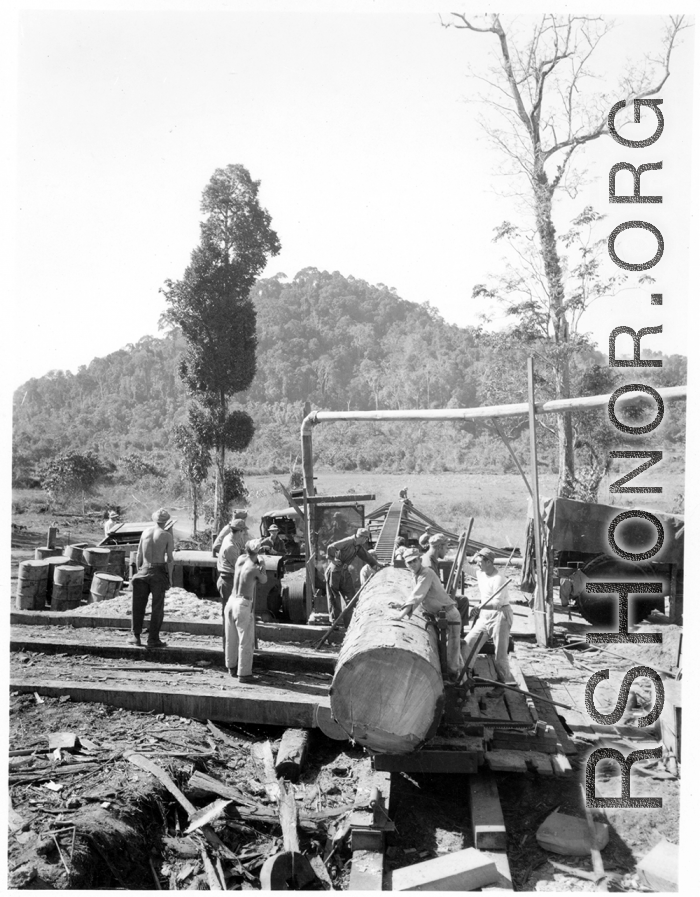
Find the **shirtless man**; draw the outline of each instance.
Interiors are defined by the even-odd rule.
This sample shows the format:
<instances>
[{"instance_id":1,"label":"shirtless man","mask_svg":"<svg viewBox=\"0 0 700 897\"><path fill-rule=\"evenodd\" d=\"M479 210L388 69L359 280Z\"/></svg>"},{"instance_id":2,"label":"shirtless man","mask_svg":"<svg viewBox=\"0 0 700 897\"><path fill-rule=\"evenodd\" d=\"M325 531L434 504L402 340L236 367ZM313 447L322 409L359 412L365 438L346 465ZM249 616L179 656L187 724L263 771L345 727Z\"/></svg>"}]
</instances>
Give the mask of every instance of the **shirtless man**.
<instances>
[{"instance_id":1,"label":"shirtless man","mask_svg":"<svg viewBox=\"0 0 700 897\"><path fill-rule=\"evenodd\" d=\"M264 583L268 580L264 562L258 557L259 539L246 542L244 553L236 560L232 593L227 602L224 613L225 641L225 663L232 677L238 677L239 682L253 682L252 674L255 626L255 600L256 582Z\"/></svg>"},{"instance_id":2,"label":"shirtless man","mask_svg":"<svg viewBox=\"0 0 700 897\"><path fill-rule=\"evenodd\" d=\"M171 583L174 564L173 552L174 548L174 541L172 533L164 528L171 515L162 507L152 515L155 525L143 531L139 544L137 554L138 571L132 579L132 632L128 640L130 644L141 645L141 634L149 593L152 597L151 616L148 635L147 648L163 648L167 644L160 640L159 634L163 619L165 593Z\"/></svg>"}]
</instances>

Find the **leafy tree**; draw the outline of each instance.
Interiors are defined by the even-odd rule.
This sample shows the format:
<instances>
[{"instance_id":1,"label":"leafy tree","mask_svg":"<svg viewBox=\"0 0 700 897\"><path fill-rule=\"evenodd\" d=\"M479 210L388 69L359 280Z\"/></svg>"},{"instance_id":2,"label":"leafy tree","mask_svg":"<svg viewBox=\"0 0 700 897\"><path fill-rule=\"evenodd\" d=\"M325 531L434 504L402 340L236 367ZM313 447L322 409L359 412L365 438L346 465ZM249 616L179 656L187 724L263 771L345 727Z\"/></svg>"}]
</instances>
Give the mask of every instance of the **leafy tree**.
<instances>
[{"instance_id":1,"label":"leafy tree","mask_svg":"<svg viewBox=\"0 0 700 897\"><path fill-rule=\"evenodd\" d=\"M165 474L153 464L142 457L134 453L130 453L119 458L119 465L127 476L133 480L137 480L147 476L153 476L159 479L164 478Z\"/></svg>"},{"instance_id":2,"label":"leafy tree","mask_svg":"<svg viewBox=\"0 0 700 897\"><path fill-rule=\"evenodd\" d=\"M482 124L510 171L525 179L527 205L534 220L547 306L548 339L552 344L557 398L571 397L570 351L572 318L577 312L567 293L555 222L554 201L559 191L577 189L577 177L571 165L576 150L608 133L608 113L614 101L646 97L657 94L669 76L671 53L685 24L682 16L672 17L662 39L662 51L658 60L646 59L641 66L628 66L620 81L603 92L590 87L596 80L595 62L600 43L613 25L601 17L543 15L537 20L523 20L521 16L505 23L497 13L474 19L463 13L453 13L448 26L497 37L496 63L482 79L491 88L487 101L494 116ZM570 495L574 487L575 469L571 415L562 413L556 420L559 449L559 495Z\"/></svg>"},{"instance_id":3,"label":"leafy tree","mask_svg":"<svg viewBox=\"0 0 700 897\"><path fill-rule=\"evenodd\" d=\"M211 461L210 452L197 438L193 431L187 427L180 425L173 430L173 438L176 445L181 454L180 469L188 484L193 505L193 535L197 536L198 506L201 485L206 479Z\"/></svg>"},{"instance_id":4,"label":"leafy tree","mask_svg":"<svg viewBox=\"0 0 700 897\"><path fill-rule=\"evenodd\" d=\"M109 466L103 464L94 452L89 451L84 454L73 452L58 455L41 466L39 473L42 486L47 492L52 503L63 497L69 498L80 496L82 500L82 511L85 515L85 500L87 495L92 493L100 481L113 470L113 465Z\"/></svg>"},{"instance_id":5,"label":"leafy tree","mask_svg":"<svg viewBox=\"0 0 700 897\"><path fill-rule=\"evenodd\" d=\"M200 245L192 252L191 261L181 280L166 282L163 292L169 307L163 317L165 322L180 327L188 347L178 369L189 393L196 401L189 410L190 425L203 447L214 450L217 470L215 502L215 522L222 525L225 504L223 491L226 451L242 451L249 443L254 431L252 420L245 411L228 412L231 396L250 387L256 371L256 312L250 293L269 256L277 255L281 248L277 235L270 227L271 217L258 201L259 181L253 181L247 169L240 165L230 165L215 171L203 193L201 207L204 218L200 227Z\"/></svg>"}]
</instances>

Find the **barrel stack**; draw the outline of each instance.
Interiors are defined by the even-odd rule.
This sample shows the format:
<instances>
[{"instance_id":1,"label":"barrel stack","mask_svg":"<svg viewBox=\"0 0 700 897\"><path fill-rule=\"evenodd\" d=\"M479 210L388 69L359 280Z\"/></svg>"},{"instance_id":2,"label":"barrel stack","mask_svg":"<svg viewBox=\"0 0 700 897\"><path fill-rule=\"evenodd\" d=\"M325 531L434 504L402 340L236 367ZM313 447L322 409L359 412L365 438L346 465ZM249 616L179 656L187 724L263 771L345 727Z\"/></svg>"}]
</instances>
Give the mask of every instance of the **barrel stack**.
<instances>
[{"instance_id":1,"label":"barrel stack","mask_svg":"<svg viewBox=\"0 0 700 897\"><path fill-rule=\"evenodd\" d=\"M416 610L411 618L396 619L402 605L408 600L414 585L413 575L408 570L388 567L377 572L366 585L356 607L339 655L330 692L332 716L349 737L374 753L408 753L414 751L435 734L441 718L444 704L444 690L435 628L428 625L421 609Z\"/></svg>"}]
</instances>

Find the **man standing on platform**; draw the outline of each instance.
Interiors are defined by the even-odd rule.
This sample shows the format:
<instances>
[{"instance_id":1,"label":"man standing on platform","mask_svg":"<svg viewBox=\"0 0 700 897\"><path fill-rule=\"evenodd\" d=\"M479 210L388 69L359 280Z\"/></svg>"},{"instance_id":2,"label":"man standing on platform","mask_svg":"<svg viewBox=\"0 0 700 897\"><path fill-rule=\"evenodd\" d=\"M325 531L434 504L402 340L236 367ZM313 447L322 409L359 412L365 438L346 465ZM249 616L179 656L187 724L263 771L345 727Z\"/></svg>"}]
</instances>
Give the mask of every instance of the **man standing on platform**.
<instances>
[{"instance_id":1,"label":"man standing on platform","mask_svg":"<svg viewBox=\"0 0 700 897\"><path fill-rule=\"evenodd\" d=\"M253 664L255 629L255 597L256 583L266 583L267 575L263 561L258 557L259 540L250 540L245 545L245 552L236 560L233 588L224 611L225 661L230 676L238 678L239 682L245 683L253 681L252 668Z\"/></svg>"},{"instance_id":2,"label":"man standing on platform","mask_svg":"<svg viewBox=\"0 0 700 897\"><path fill-rule=\"evenodd\" d=\"M334 622L354 595L355 587L349 567L350 563L357 557L376 570L381 567L378 561L367 551L366 546L369 541L369 531L364 528L359 528L354 535L331 543L327 547L327 554L329 562L325 572L325 577L330 623ZM345 626L350 622L346 618Z\"/></svg>"},{"instance_id":3,"label":"man standing on platform","mask_svg":"<svg viewBox=\"0 0 700 897\"><path fill-rule=\"evenodd\" d=\"M165 592L171 585L174 562L173 554L174 540L172 532L166 530L165 526L170 517L169 512L162 507L152 515L155 525L143 531L139 544L137 554L137 563L138 571L132 578L132 631L128 643L141 646L141 633L149 594L152 598L151 615L147 644L149 648L163 648L167 644L160 640L160 629L163 621Z\"/></svg>"},{"instance_id":4,"label":"man standing on platform","mask_svg":"<svg viewBox=\"0 0 700 897\"><path fill-rule=\"evenodd\" d=\"M482 645L489 639L493 640L495 651L494 661L499 681L505 684L511 679L508 657L508 649L511 627L514 619L509 598L507 584L492 601L491 597L506 583L506 578L496 569L494 552L486 548L481 548L474 559L478 567L476 576L480 594L480 604L471 610L471 618L476 621L466 637L465 657L473 652L472 665ZM498 697L505 690L497 687L487 694Z\"/></svg>"},{"instance_id":5,"label":"man standing on platform","mask_svg":"<svg viewBox=\"0 0 700 897\"><path fill-rule=\"evenodd\" d=\"M217 555L217 569L218 573L217 588L220 596L222 615L222 621L224 621L225 608L232 591L236 561L245 550L247 527L244 519L238 518L232 520L229 533L223 539L220 550ZM226 638L224 630L223 641L223 647L226 651Z\"/></svg>"},{"instance_id":6,"label":"man standing on platform","mask_svg":"<svg viewBox=\"0 0 700 897\"><path fill-rule=\"evenodd\" d=\"M409 600L402 607L398 619L402 619L406 616L411 617L415 608L422 603L426 612L435 616L444 610L448 625L447 648L447 671L442 672L444 677L456 677L461 669L460 641L461 619L455 601L443 587L438 576L430 566L423 566L422 557L418 549L411 547L404 551L403 559L415 578L415 585Z\"/></svg>"}]
</instances>

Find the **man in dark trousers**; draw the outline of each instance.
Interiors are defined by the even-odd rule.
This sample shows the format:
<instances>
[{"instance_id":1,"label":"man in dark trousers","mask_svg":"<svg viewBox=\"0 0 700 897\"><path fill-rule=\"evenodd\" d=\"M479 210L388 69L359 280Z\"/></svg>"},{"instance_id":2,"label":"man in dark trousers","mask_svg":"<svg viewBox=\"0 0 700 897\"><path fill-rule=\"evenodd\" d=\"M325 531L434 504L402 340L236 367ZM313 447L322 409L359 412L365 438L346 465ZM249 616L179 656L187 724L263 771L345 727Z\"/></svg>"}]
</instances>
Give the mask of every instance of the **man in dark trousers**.
<instances>
[{"instance_id":1,"label":"man in dark trousers","mask_svg":"<svg viewBox=\"0 0 700 897\"><path fill-rule=\"evenodd\" d=\"M163 620L165 594L171 583L174 564L173 552L174 548L174 541L172 533L164 528L171 515L162 507L151 516L155 525L143 531L139 544L137 554L137 562L138 572L132 577L132 631L128 643L141 646L141 633L149 594L152 599L150 621L147 644L149 648L163 648L167 644L160 640L160 629Z\"/></svg>"},{"instance_id":2,"label":"man in dark trousers","mask_svg":"<svg viewBox=\"0 0 700 897\"><path fill-rule=\"evenodd\" d=\"M378 561L367 551L366 546L369 541L369 531L364 528L359 528L354 535L330 543L327 547L327 554L329 562L325 572L325 578L330 620L333 623L353 596L355 589L349 566L352 561L358 557L377 571L381 566ZM345 625L350 621L346 619Z\"/></svg>"}]
</instances>

